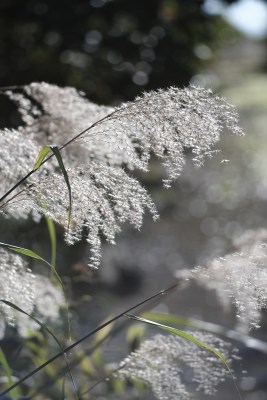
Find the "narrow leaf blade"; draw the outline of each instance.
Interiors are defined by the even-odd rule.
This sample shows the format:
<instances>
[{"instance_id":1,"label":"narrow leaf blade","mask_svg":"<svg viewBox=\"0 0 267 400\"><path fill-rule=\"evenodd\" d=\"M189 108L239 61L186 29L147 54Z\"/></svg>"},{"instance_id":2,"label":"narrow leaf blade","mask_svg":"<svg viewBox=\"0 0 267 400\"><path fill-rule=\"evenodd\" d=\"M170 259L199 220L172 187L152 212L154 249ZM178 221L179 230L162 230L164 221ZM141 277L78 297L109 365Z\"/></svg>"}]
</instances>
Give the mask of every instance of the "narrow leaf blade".
<instances>
[{"instance_id":1,"label":"narrow leaf blade","mask_svg":"<svg viewBox=\"0 0 267 400\"><path fill-rule=\"evenodd\" d=\"M31 250L24 248L7 244L0 242L0 246L8 248L8 249L22 254L27 256L31 258L37 259L43 261L45 260L37 254Z\"/></svg>"},{"instance_id":2,"label":"narrow leaf blade","mask_svg":"<svg viewBox=\"0 0 267 400\"><path fill-rule=\"evenodd\" d=\"M6 300L0 299L1 302L19 312L26 315L34 321L42 328L45 330L52 336L59 346L62 351L62 347L60 343L56 337L50 329L44 324L34 317L29 314L25 311L20 308L13 303Z\"/></svg>"},{"instance_id":3,"label":"narrow leaf blade","mask_svg":"<svg viewBox=\"0 0 267 400\"><path fill-rule=\"evenodd\" d=\"M69 228L71 219L72 203L72 197L71 188L67 172L64 165L60 152L59 148L56 146L50 146L51 149L57 159L58 163L64 177L66 184L68 188L69 197L69 201L68 220L68 230Z\"/></svg>"},{"instance_id":4,"label":"narrow leaf blade","mask_svg":"<svg viewBox=\"0 0 267 400\"><path fill-rule=\"evenodd\" d=\"M67 172L63 162L59 148L55 145L44 145L41 149L38 156L33 169L34 171L38 169L42 164L45 158L50 151L53 153L57 160L65 181L68 189L69 199L68 220L68 230L69 228L71 219L72 203L72 197L71 188Z\"/></svg>"},{"instance_id":5,"label":"narrow leaf blade","mask_svg":"<svg viewBox=\"0 0 267 400\"><path fill-rule=\"evenodd\" d=\"M36 161L34 165L33 170L37 170L41 165L47 155L51 150L50 146L44 145L40 150Z\"/></svg>"},{"instance_id":6,"label":"narrow leaf blade","mask_svg":"<svg viewBox=\"0 0 267 400\"><path fill-rule=\"evenodd\" d=\"M159 328L167 331L185 339L215 354L224 364L230 372L230 368L227 362L227 361L221 352L211 346L208 345L202 341L196 338L192 335L182 330L178 329L165 325L146 319L129 314L125 314L126 317L142 322L159 327Z\"/></svg>"},{"instance_id":7,"label":"narrow leaf blade","mask_svg":"<svg viewBox=\"0 0 267 400\"><path fill-rule=\"evenodd\" d=\"M45 216L49 234L51 247L51 264L55 269L56 267L56 255L57 241L56 234L55 225L52 219L47 216Z\"/></svg>"}]
</instances>

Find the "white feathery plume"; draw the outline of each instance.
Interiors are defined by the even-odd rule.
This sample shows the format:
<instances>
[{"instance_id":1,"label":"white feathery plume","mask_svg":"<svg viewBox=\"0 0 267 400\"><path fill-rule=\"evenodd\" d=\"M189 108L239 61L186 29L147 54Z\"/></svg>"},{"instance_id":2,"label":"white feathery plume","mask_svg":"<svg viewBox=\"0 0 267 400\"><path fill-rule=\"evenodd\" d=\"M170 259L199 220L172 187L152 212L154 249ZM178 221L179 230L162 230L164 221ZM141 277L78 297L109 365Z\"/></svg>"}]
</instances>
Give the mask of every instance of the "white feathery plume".
<instances>
[{"instance_id":1,"label":"white feathery plume","mask_svg":"<svg viewBox=\"0 0 267 400\"><path fill-rule=\"evenodd\" d=\"M67 170L72 190L72 199L73 203L70 226L66 231L66 240L70 245L81 239L83 234L87 233L87 240L91 248L91 255L89 264L92 268L96 268L100 261L101 235L110 243L114 244L115 236L120 230L123 223L128 222L138 229L141 227L144 212L147 208L156 219L157 217L155 206L147 193L137 180L126 174L123 169L106 166L92 163L90 166L73 170ZM68 222L68 215L67 211L69 206L67 187L62 175L54 174L40 180L36 185L32 184L29 189L17 197L14 207L16 210L18 201L22 209L32 209L36 212L47 215L58 223L67 226ZM12 201L9 206L12 213Z\"/></svg>"},{"instance_id":2,"label":"white feathery plume","mask_svg":"<svg viewBox=\"0 0 267 400\"><path fill-rule=\"evenodd\" d=\"M249 231L235 241L239 251L222 257L211 260L205 267L198 267L190 272L184 272L185 276L193 278L199 284L216 292L222 304L228 306L231 301L236 308L237 322L237 328L245 332L250 329L259 327L259 323L261 318L261 309L266 308L267 304L267 246L266 242L267 234L266 230Z\"/></svg>"},{"instance_id":3,"label":"white feathery plume","mask_svg":"<svg viewBox=\"0 0 267 400\"><path fill-rule=\"evenodd\" d=\"M65 304L64 296L61 289L57 287L46 277L42 275L33 273L28 267L27 263L20 255L7 251L4 249L0 249L0 299L5 300L20 308L27 313L31 315L32 313L44 322L48 320L56 321L58 319L60 310ZM22 336L27 336L28 330L33 326L38 329L38 325L31 320L28 316L0 302L0 313L3 318L0 319L0 339L4 334L6 324L11 325L15 325Z\"/></svg>"},{"instance_id":4,"label":"white feathery plume","mask_svg":"<svg viewBox=\"0 0 267 400\"><path fill-rule=\"evenodd\" d=\"M18 130L22 136L29 136L37 146L45 140L52 140L60 146L71 141L61 154L68 171L73 197L72 224L66 235L68 242L72 243L81 239L84 228L88 233L87 239L92 249L91 266L95 267L99 264L101 235L112 243L123 222L128 221L136 227L140 228L145 207L150 209L155 216L155 209L150 198L137 181L127 175L123 168L129 170L137 168L147 170L149 159L152 153L159 157L166 168L167 176L164 182L166 186L179 175L185 161L184 151L190 149L194 154L194 160L197 165L202 164L204 156L210 156L214 145L225 127L235 134L242 134L235 111L225 100L208 90L191 86L184 89L172 88L145 93L140 97L115 109L93 105L74 89L68 88L63 89L44 83L34 83L24 87L20 93L8 93L10 97L19 103L21 113L26 125ZM6 211L14 215L24 215L29 210L48 215L57 222L67 226L68 195L65 182L58 170L58 166L54 156L52 163L48 162L31 178L32 184L11 202L7 204ZM74 141L70 139L80 130L85 130ZM48 176L51 169L57 172ZM16 171L16 180L21 171Z\"/></svg>"},{"instance_id":5,"label":"white feathery plume","mask_svg":"<svg viewBox=\"0 0 267 400\"><path fill-rule=\"evenodd\" d=\"M0 298L10 302L18 306L26 312L30 313L34 310L35 288L35 276L27 266L27 264L20 256L7 251L3 249L0 249ZM0 313L4 315L5 320L10 324L14 323L16 317L19 313L10 307L2 303L0 305Z\"/></svg>"},{"instance_id":6,"label":"white feathery plume","mask_svg":"<svg viewBox=\"0 0 267 400\"><path fill-rule=\"evenodd\" d=\"M152 390L156 398L160 400L187 400L192 399L192 391L201 391L206 395L215 395L217 386L226 379L229 373L219 358L212 353L192 343L173 335L159 335L159 334L143 342L139 349L128 356L121 364L116 376L120 378L136 379L144 381ZM190 332L192 335L221 352L229 362L236 356L230 344L215 336L208 333L194 332Z\"/></svg>"}]
</instances>

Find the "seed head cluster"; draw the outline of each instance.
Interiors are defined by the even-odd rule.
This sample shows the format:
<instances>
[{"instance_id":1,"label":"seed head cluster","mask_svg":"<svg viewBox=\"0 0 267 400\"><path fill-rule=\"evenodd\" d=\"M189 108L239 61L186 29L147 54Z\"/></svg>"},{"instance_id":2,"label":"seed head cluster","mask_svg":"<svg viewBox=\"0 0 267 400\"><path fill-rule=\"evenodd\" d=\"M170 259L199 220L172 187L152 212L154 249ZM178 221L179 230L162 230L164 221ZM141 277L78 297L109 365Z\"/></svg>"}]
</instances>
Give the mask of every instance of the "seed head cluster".
<instances>
[{"instance_id":1,"label":"seed head cluster","mask_svg":"<svg viewBox=\"0 0 267 400\"><path fill-rule=\"evenodd\" d=\"M22 177L28 167L24 164L28 161L30 171L41 145L54 143L64 147L61 153L71 184L73 199L71 225L68 224L68 191L55 157L44 165L31 177L22 193L3 206L6 213L20 217L25 216L30 210L36 215L46 214L66 228L66 241L71 244L80 239L85 231L92 253L89 264L93 267L97 267L100 259L100 245L102 236L113 244L117 232L121 230L121 224L128 221L137 228L141 227L143 213L147 207L156 217L156 212L151 200L137 180L131 177L130 171L136 169L148 170L150 157L153 152L162 162L166 169L165 186L169 186L172 181L179 176L185 161L185 151L191 151L196 165L201 165L205 157L212 154L214 145L225 127L235 134L242 134L235 110L222 98L207 90L192 86L184 89L173 88L149 92L115 109L96 105L90 102L80 93L71 88L62 88L44 83L34 83L24 87L18 92L8 92L9 97L18 104L24 124L15 131L0 132L0 142L5 140L6 156L0 165L5 181L4 190ZM17 154L29 154L20 165L12 166L14 150L9 153L13 138L15 138L15 150L27 138L24 148Z\"/></svg>"},{"instance_id":2,"label":"seed head cluster","mask_svg":"<svg viewBox=\"0 0 267 400\"><path fill-rule=\"evenodd\" d=\"M267 233L264 229L257 232L246 233L238 239L239 251L210 261L207 266L194 269L192 273L194 278L197 282L205 287L216 291L223 305L228 305L231 300L236 309L237 321L237 328L245 332L250 329L259 327L259 323L261 318L261 310L267 306L267 271L266 267L267 261L267 250L266 243Z\"/></svg>"},{"instance_id":3,"label":"seed head cluster","mask_svg":"<svg viewBox=\"0 0 267 400\"><path fill-rule=\"evenodd\" d=\"M136 379L144 381L152 390L156 398L160 400L187 400L192 399L194 390L201 391L206 395L214 395L216 392L216 387L227 378L228 372L224 367L221 360L212 353L197 346L183 339L173 335L156 335L143 343L139 349L131 354L122 362L118 371L117 376L121 378ZM217 349L229 360L232 349L230 344L208 333L194 332L189 332L193 335L207 344ZM230 357L233 359L233 352Z\"/></svg>"}]
</instances>

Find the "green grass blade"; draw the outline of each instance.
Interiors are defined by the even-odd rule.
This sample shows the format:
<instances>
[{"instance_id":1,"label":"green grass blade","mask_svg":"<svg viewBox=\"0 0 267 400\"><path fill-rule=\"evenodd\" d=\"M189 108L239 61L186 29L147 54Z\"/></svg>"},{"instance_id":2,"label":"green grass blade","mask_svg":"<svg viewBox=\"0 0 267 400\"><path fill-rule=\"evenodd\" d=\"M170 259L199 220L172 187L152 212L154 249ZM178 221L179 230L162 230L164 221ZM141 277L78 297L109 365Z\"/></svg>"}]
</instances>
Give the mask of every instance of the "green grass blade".
<instances>
[{"instance_id":1,"label":"green grass blade","mask_svg":"<svg viewBox=\"0 0 267 400\"><path fill-rule=\"evenodd\" d=\"M50 239L51 249L51 264L54 268L55 270L56 266L56 255L57 241L56 234L55 225L52 219L46 216L45 217L48 229Z\"/></svg>"},{"instance_id":2,"label":"green grass blade","mask_svg":"<svg viewBox=\"0 0 267 400\"><path fill-rule=\"evenodd\" d=\"M143 312L141 315L142 318L152 320L160 323L167 324L172 324L178 325L196 327L194 325L191 319L188 319L179 315L167 314L167 313L147 312ZM199 326L198 326L195 328L199 328Z\"/></svg>"},{"instance_id":3,"label":"green grass blade","mask_svg":"<svg viewBox=\"0 0 267 400\"><path fill-rule=\"evenodd\" d=\"M42 164L45 158L51 150L50 146L44 145L40 150L36 161L34 165L33 170L37 170Z\"/></svg>"},{"instance_id":4,"label":"green grass blade","mask_svg":"<svg viewBox=\"0 0 267 400\"><path fill-rule=\"evenodd\" d=\"M191 327L191 328L201 330L217 335L219 335L242 344L247 347L247 346L259 351L264 354L267 354L267 343L257 338L253 337L253 343L251 340L251 336L236 331L217 324L193 318L186 318L182 316L164 313L150 312L143 312L140 317L147 319L155 321L160 323Z\"/></svg>"},{"instance_id":5,"label":"green grass blade","mask_svg":"<svg viewBox=\"0 0 267 400\"><path fill-rule=\"evenodd\" d=\"M15 246L9 245L3 244L5 243L0 242L0 246L6 247L11 250L22 254L27 256L33 258L44 261L41 257L32 251L28 249Z\"/></svg>"},{"instance_id":6,"label":"green grass blade","mask_svg":"<svg viewBox=\"0 0 267 400\"><path fill-rule=\"evenodd\" d=\"M66 400L65 389L65 384L66 378L65 380L65 375L63 376L62 385L62 391L61 398L62 400Z\"/></svg>"},{"instance_id":7,"label":"green grass blade","mask_svg":"<svg viewBox=\"0 0 267 400\"><path fill-rule=\"evenodd\" d=\"M3 351L1 347L0 348L0 364L1 364L6 375L8 379L8 381L5 386L9 387L10 386L15 383L14 382L14 381L10 367ZM19 399L18 398L20 394L18 388L14 388L11 392L10 395L12 399L13 400Z\"/></svg>"},{"instance_id":8,"label":"green grass blade","mask_svg":"<svg viewBox=\"0 0 267 400\"><path fill-rule=\"evenodd\" d=\"M72 207L72 197L71 188L67 172L64 165L60 152L60 151L57 146L50 146L50 147L54 154L57 159L59 165L65 180L66 184L68 188L69 197L69 201L68 220L68 230L70 226Z\"/></svg>"},{"instance_id":9,"label":"green grass blade","mask_svg":"<svg viewBox=\"0 0 267 400\"><path fill-rule=\"evenodd\" d=\"M42 164L45 158L50 151L54 154L58 162L58 164L64 177L68 190L69 198L68 219L68 230L70 226L72 207L72 197L71 188L67 172L64 165L59 148L55 145L44 145L41 149L38 156L34 166L33 170L37 170Z\"/></svg>"},{"instance_id":10,"label":"green grass blade","mask_svg":"<svg viewBox=\"0 0 267 400\"><path fill-rule=\"evenodd\" d=\"M230 368L227 362L227 361L221 352L211 346L208 345L202 341L196 338L192 335L182 330L178 329L165 325L146 319L132 315L133 314L125 314L126 317L158 327L159 328L174 334L199 346L200 347L205 349L213 353L223 362L229 372Z\"/></svg>"},{"instance_id":11,"label":"green grass blade","mask_svg":"<svg viewBox=\"0 0 267 400\"><path fill-rule=\"evenodd\" d=\"M31 258L37 259L43 262L51 268L57 277L63 289L63 283L55 268L47 261L36 253L29 249L24 248L1 242L0 241L0 246L3 247L7 248L12 251L25 255Z\"/></svg>"},{"instance_id":12,"label":"green grass blade","mask_svg":"<svg viewBox=\"0 0 267 400\"><path fill-rule=\"evenodd\" d=\"M60 343L56 337L50 329L44 324L37 319L26 312L19 307L12 303L6 300L0 299L1 302L19 312L26 315L32 319L34 321L42 328L50 334L54 339L57 343L61 350L63 349Z\"/></svg>"},{"instance_id":13,"label":"green grass blade","mask_svg":"<svg viewBox=\"0 0 267 400\"><path fill-rule=\"evenodd\" d=\"M6 300L0 299L0 303L1 302L19 312L25 315L26 315L34 321L50 335L55 340L61 351L64 356L65 360L68 370L73 386L75 394L75 398L78 400L77 389L74 379L72 375L69 363L67 358L67 354L64 351L64 349L60 342L54 334L45 324L41 322L36 318L32 316L22 309L14 304Z\"/></svg>"}]
</instances>

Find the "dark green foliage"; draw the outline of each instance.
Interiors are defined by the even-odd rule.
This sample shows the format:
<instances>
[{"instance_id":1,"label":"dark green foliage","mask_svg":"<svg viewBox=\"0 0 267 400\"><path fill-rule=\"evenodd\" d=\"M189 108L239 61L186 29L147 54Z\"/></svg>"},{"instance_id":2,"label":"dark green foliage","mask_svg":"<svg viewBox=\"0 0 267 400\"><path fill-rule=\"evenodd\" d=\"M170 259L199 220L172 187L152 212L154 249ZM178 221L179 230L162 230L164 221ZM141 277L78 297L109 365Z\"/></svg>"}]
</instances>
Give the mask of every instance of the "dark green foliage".
<instances>
[{"instance_id":1,"label":"dark green foliage","mask_svg":"<svg viewBox=\"0 0 267 400\"><path fill-rule=\"evenodd\" d=\"M72 85L86 91L94 101L104 103L124 99L133 99L143 87L147 90L174 85L186 85L201 63L194 51L195 46L201 43L209 44L214 38L214 19L204 14L202 10L203 1L175 0L96 0L84 1L58 0L38 1L2 0L0 6L0 47L1 61L0 76L2 85L21 84L42 80L61 85Z\"/></svg>"}]
</instances>

